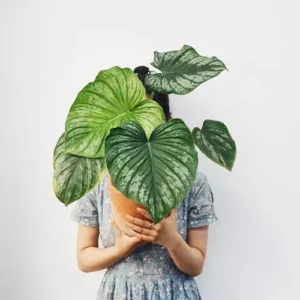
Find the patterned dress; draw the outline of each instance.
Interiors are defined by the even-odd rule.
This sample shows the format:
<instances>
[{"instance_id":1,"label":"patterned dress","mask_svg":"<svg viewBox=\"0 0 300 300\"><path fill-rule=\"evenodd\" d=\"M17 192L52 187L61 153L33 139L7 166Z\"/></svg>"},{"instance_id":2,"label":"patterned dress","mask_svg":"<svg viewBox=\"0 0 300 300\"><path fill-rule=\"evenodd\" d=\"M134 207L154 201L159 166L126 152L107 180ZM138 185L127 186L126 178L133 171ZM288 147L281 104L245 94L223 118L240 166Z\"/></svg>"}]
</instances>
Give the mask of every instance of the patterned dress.
<instances>
[{"instance_id":1,"label":"patterned dress","mask_svg":"<svg viewBox=\"0 0 300 300\"><path fill-rule=\"evenodd\" d=\"M106 270L97 294L96 300L181 300L185 299L194 300L202 300L195 279L179 270L173 261L166 248L160 245L152 243L147 243L140 246L128 256L120 260ZM71 219L81 224L89 226L98 226L101 240L104 247L112 247L115 243L115 238L113 229L109 221L109 217L112 209L108 190L108 172L98 185L76 202L70 216ZM206 176L198 170L195 182L188 196L181 201L177 208L177 223L178 231L184 240L187 241L187 229L207 225L217 220L214 209L213 202L213 195Z\"/></svg>"}]
</instances>

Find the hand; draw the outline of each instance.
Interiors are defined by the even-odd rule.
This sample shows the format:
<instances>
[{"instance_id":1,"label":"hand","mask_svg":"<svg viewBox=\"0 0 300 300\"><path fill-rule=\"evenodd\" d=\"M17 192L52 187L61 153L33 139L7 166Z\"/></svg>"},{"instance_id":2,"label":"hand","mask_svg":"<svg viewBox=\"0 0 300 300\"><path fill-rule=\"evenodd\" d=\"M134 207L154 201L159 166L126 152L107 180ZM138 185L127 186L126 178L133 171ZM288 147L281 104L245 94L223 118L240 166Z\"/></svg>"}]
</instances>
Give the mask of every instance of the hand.
<instances>
[{"instance_id":1,"label":"hand","mask_svg":"<svg viewBox=\"0 0 300 300\"><path fill-rule=\"evenodd\" d=\"M177 207L176 209L171 210L170 214L158 223L154 225L148 221L133 217L129 215L126 215L127 225L132 229L132 233L138 238L140 238L144 241L150 242L164 246L166 248L171 249L175 248L180 240L180 236L178 232L177 223ZM137 208L139 212L149 219L153 221L153 220L149 213L145 209ZM152 225L149 229L150 223Z\"/></svg>"},{"instance_id":2,"label":"hand","mask_svg":"<svg viewBox=\"0 0 300 300\"><path fill-rule=\"evenodd\" d=\"M131 237L127 235L118 227L112 214L110 216L110 222L114 231L115 235L116 242L115 246L118 254L119 255L123 258L128 256L137 248L141 245L145 243L144 242L140 237L136 237L136 236Z\"/></svg>"}]
</instances>

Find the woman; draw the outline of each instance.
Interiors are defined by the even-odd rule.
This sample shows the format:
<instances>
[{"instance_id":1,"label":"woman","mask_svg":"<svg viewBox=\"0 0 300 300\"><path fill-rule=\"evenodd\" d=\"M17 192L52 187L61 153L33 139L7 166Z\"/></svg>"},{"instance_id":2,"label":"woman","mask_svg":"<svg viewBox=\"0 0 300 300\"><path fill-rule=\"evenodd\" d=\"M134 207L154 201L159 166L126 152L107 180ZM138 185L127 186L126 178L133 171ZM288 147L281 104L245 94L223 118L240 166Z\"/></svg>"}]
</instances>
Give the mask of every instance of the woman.
<instances>
[{"instance_id":1,"label":"woman","mask_svg":"<svg viewBox=\"0 0 300 300\"><path fill-rule=\"evenodd\" d=\"M99 184L83 197L77 201L70 217L79 223L77 249L78 267L84 272L90 272L107 269L98 291L97 300L119 300L123 299L134 300L162 299L166 300L181 299L197 300L201 299L196 282L193 277L199 275L202 271L206 253L208 230L208 225L216 220L213 203L213 195L206 177L198 169L196 179L188 196L165 218L156 225L144 220L127 216L127 225L131 228L133 236L128 236L120 230L113 218L111 204L108 191L108 173L104 176ZM155 94L154 98L163 108L167 120L171 118L168 95ZM147 67L137 67L134 71L145 86L149 98L150 92L145 85L144 78L149 71ZM104 248L98 248L98 241L99 233ZM139 211L150 219L152 219L145 209Z\"/></svg>"}]
</instances>

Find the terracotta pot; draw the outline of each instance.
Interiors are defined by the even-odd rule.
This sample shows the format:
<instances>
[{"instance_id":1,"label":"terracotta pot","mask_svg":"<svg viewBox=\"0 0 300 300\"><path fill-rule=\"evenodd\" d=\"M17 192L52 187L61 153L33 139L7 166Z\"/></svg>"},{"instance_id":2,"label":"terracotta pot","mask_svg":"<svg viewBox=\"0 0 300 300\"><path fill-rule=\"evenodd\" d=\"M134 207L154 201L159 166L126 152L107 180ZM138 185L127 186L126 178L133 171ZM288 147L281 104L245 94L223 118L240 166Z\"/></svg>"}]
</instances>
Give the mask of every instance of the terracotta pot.
<instances>
[{"instance_id":1,"label":"terracotta pot","mask_svg":"<svg viewBox=\"0 0 300 300\"><path fill-rule=\"evenodd\" d=\"M108 177L108 184L110 199L112 206L112 210L115 221L119 228L125 233L130 236L134 235L130 233L131 227L127 226L125 222L126 218L125 217L127 214L132 216L138 218L152 222L153 221L149 219L137 211L137 207L139 207L148 210L145 206L135 202L129 199L125 196L113 186L111 179L111 177Z\"/></svg>"}]
</instances>

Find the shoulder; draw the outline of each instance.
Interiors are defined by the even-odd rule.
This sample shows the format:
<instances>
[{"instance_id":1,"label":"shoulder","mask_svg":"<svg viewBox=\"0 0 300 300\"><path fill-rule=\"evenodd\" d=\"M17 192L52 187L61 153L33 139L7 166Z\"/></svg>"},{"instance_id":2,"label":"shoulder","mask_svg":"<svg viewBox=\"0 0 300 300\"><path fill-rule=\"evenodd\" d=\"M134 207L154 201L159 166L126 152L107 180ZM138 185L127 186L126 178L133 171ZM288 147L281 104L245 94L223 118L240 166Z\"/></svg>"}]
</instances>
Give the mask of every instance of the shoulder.
<instances>
[{"instance_id":1,"label":"shoulder","mask_svg":"<svg viewBox=\"0 0 300 300\"><path fill-rule=\"evenodd\" d=\"M208 184L208 179L206 175L202 172L198 168L196 172L195 182L194 180L193 188L200 188L202 185L207 184Z\"/></svg>"},{"instance_id":2,"label":"shoulder","mask_svg":"<svg viewBox=\"0 0 300 300\"><path fill-rule=\"evenodd\" d=\"M196 174L195 180L190 191L190 197L194 197L193 196L205 193L209 194L212 193L211 190L207 175L200 171L198 167Z\"/></svg>"},{"instance_id":3,"label":"shoulder","mask_svg":"<svg viewBox=\"0 0 300 300\"><path fill-rule=\"evenodd\" d=\"M96 203L100 201L103 193L102 193L105 188L106 188L108 175L107 171L105 171L100 178L97 184L92 188L90 190L83 198L88 198Z\"/></svg>"},{"instance_id":4,"label":"shoulder","mask_svg":"<svg viewBox=\"0 0 300 300\"><path fill-rule=\"evenodd\" d=\"M208 181L207 176L203 173L201 172L199 168L198 167L196 174L196 180L194 181L204 182Z\"/></svg>"},{"instance_id":5,"label":"shoulder","mask_svg":"<svg viewBox=\"0 0 300 300\"><path fill-rule=\"evenodd\" d=\"M95 191L96 191L97 195L101 195L101 192L106 189L107 189L108 180L109 176L109 174L107 170L104 171L106 172L104 172L99 180L98 184L94 187Z\"/></svg>"},{"instance_id":6,"label":"shoulder","mask_svg":"<svg viewBox=\"0 0 300 300\"><path fill-rule=\"evenodd\" d=\"M105 170L100 179L97 186L98 186L99 189L103 188L101 187L105 185L106 185L108 180L109 174L107 170Z\"/></svg>"}]
</instances>

